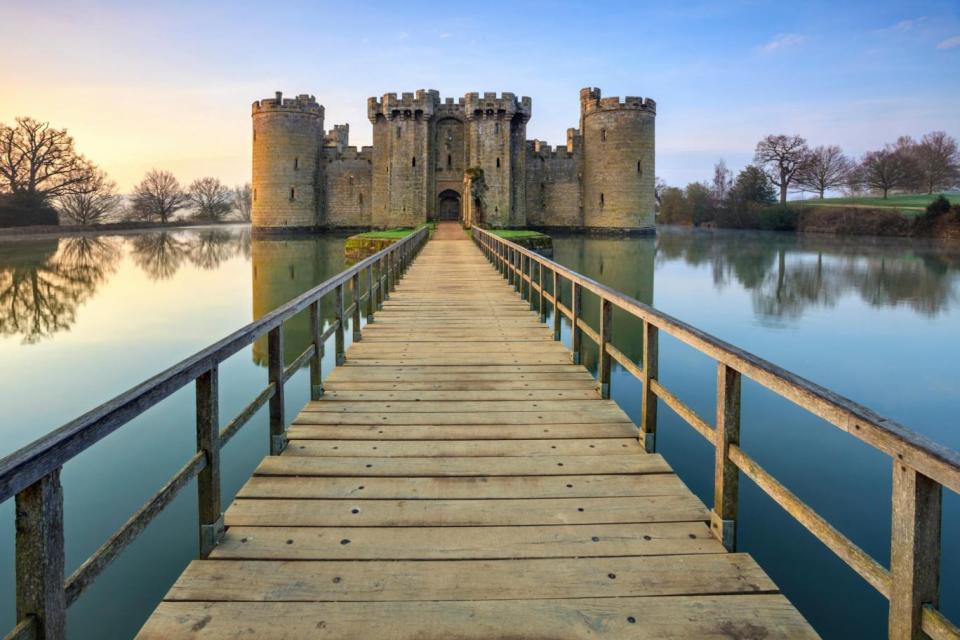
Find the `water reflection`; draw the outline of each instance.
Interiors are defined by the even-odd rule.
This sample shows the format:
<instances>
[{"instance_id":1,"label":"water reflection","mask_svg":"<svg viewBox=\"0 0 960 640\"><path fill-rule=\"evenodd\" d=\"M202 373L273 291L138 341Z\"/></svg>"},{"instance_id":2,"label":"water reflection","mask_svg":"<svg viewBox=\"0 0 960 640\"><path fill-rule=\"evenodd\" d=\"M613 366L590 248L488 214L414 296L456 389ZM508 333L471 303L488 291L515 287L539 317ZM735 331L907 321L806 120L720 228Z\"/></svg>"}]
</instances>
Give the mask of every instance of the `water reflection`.
<instances>
[{"instance_id":1,"label":"water reflection","mask_svg":"<svg viewBox=\"0 0 960 640\"><path fill-rule=\"evenodd\" d=\"M69 328L75 323L77 311L81 304L90 299L117 269L125 254L153 281L170 280L186 263L207 270L217 269L226 260L238 255L250 257L250 233L248 228L214 228L185 231L164 231L122 236L80 236L14 240L0 243L0 336L21 336L23 344L33 344Z\"/></svg>"},{"instance_id":2,"label":"water reflection","mask_svg":"<svg viewBox=\"0 0 960 640\"><path fill-rule=\"evenodd\" d=\"M253 321L346 268L342 238L334 236L283 236L279 237L253 238L249 243L252 266L253 308ZM308 312L304 312L284 323L284 356L286 362L290 362L306 349L310 341ZM266 338L262 337L253 344L253 361L260 366L267 366L267 351ZM335 318L333 296L326 296L321 305L322 318L325 326Z\"/></svg>"},{"instance_id":3,"label":"water reflection","mask_svg":"<svg viewBox=\"0 0 960 640\"><path fill-rule=\"evenodd\" d=\"M74 237L17 242L0 247L0 335L20 335L24 344L32 344L70 327L75 321L77 309L116 268L121 255L116 242L108 238Z\"/></svg>"},{"instance_id":4,"label":"water reflection","mask_svg":"<svg viewBox=\"0 0 960 640\"><path fill-rule=\"evenodd\" d=\"M833 307L846 295L852 293L871 306L884 307L903 305L921 314L934 315L946 311L958 298L958 271L960 267L960 253L926 244L907 241L856 240L852 241L826 237L739 233L707 233L665 230L657 238L657 265L679 260L693 266L710 265L714 287L720 289L733 282L750 291L755 315L761 320L797 319L811 306Z\"/></svg>"}]
</instances>

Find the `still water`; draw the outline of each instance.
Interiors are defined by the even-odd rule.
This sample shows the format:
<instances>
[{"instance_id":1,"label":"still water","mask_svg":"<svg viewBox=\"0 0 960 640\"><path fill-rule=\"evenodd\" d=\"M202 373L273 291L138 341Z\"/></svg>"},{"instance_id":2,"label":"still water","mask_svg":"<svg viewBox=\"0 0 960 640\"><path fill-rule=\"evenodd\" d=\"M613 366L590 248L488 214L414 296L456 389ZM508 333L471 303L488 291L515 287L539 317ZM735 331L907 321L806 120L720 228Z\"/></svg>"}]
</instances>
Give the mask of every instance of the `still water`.
<instances>
[{"instance_id":1,"label":"still water","mask_svg":"<svg viewBox=\"0 0 960 640\"><path fill-rule=\"evenodd\" d=\"M960 448L960 252L902 241L884 242L744 233L715 233L665 229L654 239L555 238L555 260L868 406L954 448ZM216 227L170 232L0 241L0 457L8 453L236 329L345 267L342 237L252 239L245 227ZM889 553L890 462L885 456L745 380L741 442L745 450L841 530L886 565ZM64 468L68 574L75 569L183 464L194 450L194 391L187 387L80 456ZM741 483L740 549L752 553L820 632L827 638L875 638L884 636L886 602L745 479ZM132 636L196 551L196 493L189 487L69 610L72 638L122 638ZM679 474L708 505L712 502L713 453L702 438L661 404L657 445ZM715 364L661 333L660 379L682 399L711 421L714 411ZM221 365L221 423L231 419L266 383L265 345L258 343ZM264 409L223 449L224 500L230 499L267 450L267 417ZM960 499L945 495L942 610L960 620ZM0 632L13 625L13 501L0 506ZM615 365L612 396L636 419L639 408L639 384ZM614 343L637 360L642 350L630 318L614 315ZM307 399L308 377L303 370L287 384L288 415L293 415ZM307 344L305 316L287 324L287 362ZM583 311L595 326L599 307L585 294ZM596 354L585 339L587 365L595 364ZM328 349L323 369L330 371L333 349Z\"/></svg>"}]
</instances>

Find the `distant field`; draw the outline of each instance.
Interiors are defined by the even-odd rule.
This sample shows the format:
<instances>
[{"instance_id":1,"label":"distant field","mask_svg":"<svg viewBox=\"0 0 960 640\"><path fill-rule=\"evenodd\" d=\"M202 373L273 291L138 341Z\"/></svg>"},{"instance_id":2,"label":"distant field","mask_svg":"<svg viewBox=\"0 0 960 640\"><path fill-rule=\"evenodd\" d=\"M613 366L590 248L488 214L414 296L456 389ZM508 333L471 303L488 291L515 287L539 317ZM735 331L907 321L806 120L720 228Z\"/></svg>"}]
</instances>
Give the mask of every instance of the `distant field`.
<instances>
[{"instance_id":1,"label":"distant field","mask_svg":"<svg viewBox=\"0 0 960 640\"><path fill-rule=\"evenodd\" d=\"M793 201L791 203L818 206L822 205L879 208L890 208L908 212L923 211L930 202L940 195L944 195L953 204L960 203L960 192L946 192L931 194L898 194L892 195L885 199L881 197L847 197L818 199L814 198Z\"/></svg>"}]
</instances>

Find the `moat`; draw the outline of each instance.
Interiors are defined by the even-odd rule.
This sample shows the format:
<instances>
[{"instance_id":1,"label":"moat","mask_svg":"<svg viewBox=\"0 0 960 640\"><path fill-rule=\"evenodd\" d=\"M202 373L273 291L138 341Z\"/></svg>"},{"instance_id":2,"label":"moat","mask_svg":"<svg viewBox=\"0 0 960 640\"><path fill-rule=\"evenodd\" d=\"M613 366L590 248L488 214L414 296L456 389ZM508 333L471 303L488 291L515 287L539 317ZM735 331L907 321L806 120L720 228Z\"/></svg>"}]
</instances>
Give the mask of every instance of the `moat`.
<instances>
[{"instance_id":1,"label":"moat","mask_svg":"<svg viewBox=\"0 0 960 640\"><path fill-rule=\"evenodd\" d=\"M956 416L960 410L960 252L906 241L873 241L740 232L718 233L662 229L658 236L632 239L555 237L553 259L860 402L952 448L960 448ZM0 401L9 411L0 433L0 457L279 305L344 268L343 236L252 239L247 227L238 226L93 237L54 237L0 242L0 349L3 361ZM888 557L890 480L887 460L881 455L748 382L744 384L744 423L751 454L848 536L880 560ZM193 391L185 389L164 402L166 411L149 413L64 468L68 572L108 537L194 450ZM752 553L824 638L882 637L886 618L884 600L747 481L743 481L741 548ZM74 637L127 637L133 635L195 551L195 493L187 490L69 612ZM714 452L668 410L662 410L657 446L693 491L710 503ZM712 362L668 338L661 341L661 380L702 415L713 414ZM224 364L221 373L221 415L233 415L264 383L262 344ZM955 620L960 614L960 502L949 492L944 498L942 611ZM229 500L266 450L266 411L260 412L257 425L242 431L224 451L224 497ZM12 502L0 514L0 623L12 625ZM614 369L613 397L634 417L639 407L637 384L625 372ZM302 351L308 330L305 317L288 325L287 361ZM286 402L293 412L308 399L305 370L289 383ZM641 355L639 339L622 347L632 358ZM585 304L584 315L594 326L597 309ZM97 614L108 606L119 615L108 619Z\"/></svg>"}]
</instances>

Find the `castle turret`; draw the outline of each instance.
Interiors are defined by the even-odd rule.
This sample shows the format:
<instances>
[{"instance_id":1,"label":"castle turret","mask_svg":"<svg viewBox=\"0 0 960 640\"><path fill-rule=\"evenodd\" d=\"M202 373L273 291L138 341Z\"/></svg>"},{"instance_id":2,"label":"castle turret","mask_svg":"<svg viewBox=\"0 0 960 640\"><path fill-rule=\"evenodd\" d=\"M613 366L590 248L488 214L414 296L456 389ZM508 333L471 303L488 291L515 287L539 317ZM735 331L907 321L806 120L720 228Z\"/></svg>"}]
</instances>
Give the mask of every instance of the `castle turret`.
<instances>
[{"instance_id":1,"label":"castle turret","mask_svg":"<svg viewBox=\"0 0 960 640\"><path fill-rule=\"evenodd\" d=\"M482 187L473 196L471 222L497 227L520 226L526 225L526 182L525 177L526 139L526 124L531 116L532 102L529 97L517 98L515 94L505 92L498 98L496 93L470 93L465 96L464 112L467 121L466 136L468 173L476 178L482 175ZM471 191L477 191L475 184Z\"/></svg>"},{"instance_id":2,"label":"castle turret","mask_svg":"<svg viewBox=\"0 0 960 640\"><path fill-rule=\"evenodd\" d=\"M252 215L253 227L262 230L320 226L321 204L318 191L321 180L320 152L324 142L324 109L311 95L300 95L293 99L284 99L279 91L274 99L265 99L252 103L253 132Z\"/></svg>"},{"instance_id":3,"label":"castle turret","mask_svg":"<svg viewBox=\"0 0 960 640\"><path fill-rule=\"evenodd\" d=\"M432 90L419 90L415 93L385 94L382 99L368 98L368 117L373 125L374 154L373 159L373 197L372 226L379 227L413 226L425 222L435 206L433 190L435 161L430 143L433 139L432 121L439 101L439 92Z\"/></svg>"},{"instance_id":4,"label":"castle turret","mask_svg":"<svg viewBox=\"0 0 960 640\"><path fill-rule=\"evenodd\" d=\"M583 142L583 194L584 226L598 228L611 227L631 230L654 229L655 183L654 151L656 103L649 98L629 97L622 100L616 97L602 98L598 88L585 88L580 91L581 108L580 131Z\"/></svg>"}]
</instances>

